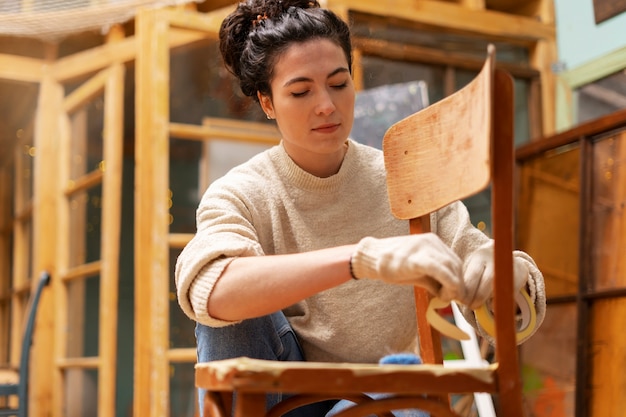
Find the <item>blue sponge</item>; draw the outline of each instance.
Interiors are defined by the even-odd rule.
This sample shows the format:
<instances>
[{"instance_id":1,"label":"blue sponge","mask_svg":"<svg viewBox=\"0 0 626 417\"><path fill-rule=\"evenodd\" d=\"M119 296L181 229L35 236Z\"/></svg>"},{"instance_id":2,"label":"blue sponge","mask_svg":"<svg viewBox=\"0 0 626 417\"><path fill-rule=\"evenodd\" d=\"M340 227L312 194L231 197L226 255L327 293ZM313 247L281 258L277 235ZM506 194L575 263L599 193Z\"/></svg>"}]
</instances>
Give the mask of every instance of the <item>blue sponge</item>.
<instances>
[{"instance_id":1,"label":"blue sponge","mask_svg":"<svg viewBox=\"0 0 626 417\"><path fill-rule=\"evenodd\" d=\"M382 357L379 361L379 364L401 364L405 365L418 364L422 364L421 358L417 355L410 353L400 353L396 354L393 354Z\"/></svg>"}]
</instances>

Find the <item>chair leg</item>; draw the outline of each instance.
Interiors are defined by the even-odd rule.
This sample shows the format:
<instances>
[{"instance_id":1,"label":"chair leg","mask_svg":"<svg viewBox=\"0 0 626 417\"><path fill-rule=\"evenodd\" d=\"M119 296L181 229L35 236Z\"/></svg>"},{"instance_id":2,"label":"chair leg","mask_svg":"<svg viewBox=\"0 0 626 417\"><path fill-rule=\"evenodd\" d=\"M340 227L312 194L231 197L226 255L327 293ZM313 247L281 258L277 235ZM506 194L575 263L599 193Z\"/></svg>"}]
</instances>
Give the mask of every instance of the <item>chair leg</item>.
<instances>
[{"instance_id":1,"label":"chair leg","mask_svg":"<svg viewBox=\"0 0 626 417\"><path fill-rule=\"evenodd\" d=\"M265 414L266 404L266 394L264 393L237 392L237 400L235 403L235 410L234 417L241 417L262 416Z\"/></svg>"},{"instance_id":2,"label":"chair leg","mask_svg":"<svg viewBox=\"0 0 626 417\"><path fill-rule=\"evenodd\" d=\"M222 394L216 392L208 391L205 396L204 401L204 415L207 417L230 417L232 408L231 406L226 407L224 404L224 399Z\"/></svg>"}]
</instances>

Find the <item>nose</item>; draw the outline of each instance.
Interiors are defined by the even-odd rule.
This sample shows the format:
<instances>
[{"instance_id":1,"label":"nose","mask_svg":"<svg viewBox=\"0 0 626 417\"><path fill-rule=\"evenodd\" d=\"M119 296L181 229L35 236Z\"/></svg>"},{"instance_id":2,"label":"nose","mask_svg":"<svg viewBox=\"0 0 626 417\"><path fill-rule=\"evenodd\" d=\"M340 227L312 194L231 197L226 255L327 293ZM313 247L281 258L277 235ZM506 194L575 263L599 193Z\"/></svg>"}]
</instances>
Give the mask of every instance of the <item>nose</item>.
<instances>
[{"instance_id":1,"label":"nose","mask_svg":"<svg viewBox=\"0 0 626 417\"><path fill-rule=\"evenodd\" d=\"M316 105L316 114L321 115L329 115L333 113L336 109L331 92L325 89L320 92L319 99Z\"/></svg>"}]
</instances>

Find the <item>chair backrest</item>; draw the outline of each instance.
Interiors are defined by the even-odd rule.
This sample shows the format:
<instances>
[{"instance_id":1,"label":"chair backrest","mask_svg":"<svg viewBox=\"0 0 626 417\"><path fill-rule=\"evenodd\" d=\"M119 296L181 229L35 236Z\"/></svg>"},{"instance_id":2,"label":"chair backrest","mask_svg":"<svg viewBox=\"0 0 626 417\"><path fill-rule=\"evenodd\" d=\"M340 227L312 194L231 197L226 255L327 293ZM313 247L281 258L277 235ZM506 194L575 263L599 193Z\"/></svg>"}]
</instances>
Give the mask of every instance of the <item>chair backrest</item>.
<instances>
[{"instance_id":1,"label":"chair backrest","mask_svg":"<svg viewBox=\"0 0 626 417\"><path fill-rule=\"evenodd\" d=\"M461 90L395 124L387 131L383 145L387 174L388 193L392 212L397 218L406 219L417 218L435 211L456 200L462 199L483 190L488 184L490 178L491 144L492 131L491 127L491 97L493 88L494 56L492 50L479 75Z\"/></svg>"},{"instance_id":2,"label":"chair backrest","mask_svg":"<svg viewBox=\"0 0 626 417\"><path fill-rule=\"evenodd\" d=\"M471 196L491 185L492 201L492 236L496 243L494 253L495 270L494 297L495 336L500 378L506 392L500 393L500 401L512 400L512 404L521 404L521 385L516 347L512 272L513 230L513 81L506 72L495 69L495 48L490 44L485 63L477 76L462 89L421 111L393 125L387 132L383 141L389 198L392 212L397 218L410 220L412 233L430 231L429 214L455 201ZM425 290L416 287L416 302L421 354L425 363L442 363L440 336L427 324L426 311L430 298Z\"/></svg>"},{"instance_id":3,"label":"chair backrest","mask_svg":"<svg viewBox=\"0 0 626 417\"><path fill-rule=\"evenodd\" d=\"M29 309L22 342L19 371L19 382L18 391L20 416L26 416L28 405L28 386L29 372L30 350L32 343L36 316L40 300L44 287L48 285L50 281L50 274L46 271L41 273L36 289L29 302Z\"/></svg>"}]
</instances>

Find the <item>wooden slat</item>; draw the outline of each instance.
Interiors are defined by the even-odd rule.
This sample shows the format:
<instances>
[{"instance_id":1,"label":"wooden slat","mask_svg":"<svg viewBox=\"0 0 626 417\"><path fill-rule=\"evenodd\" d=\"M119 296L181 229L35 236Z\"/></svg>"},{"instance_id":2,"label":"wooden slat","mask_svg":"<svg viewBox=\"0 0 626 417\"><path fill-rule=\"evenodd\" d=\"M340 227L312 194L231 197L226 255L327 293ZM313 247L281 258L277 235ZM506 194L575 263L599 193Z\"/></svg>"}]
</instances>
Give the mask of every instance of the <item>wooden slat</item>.
<instances>
[{"instance_id":1,"label":"wooden slat","mask_svg":"<svg viewBox=\"0 0 626 417\"><path fill-rule=\"evenodd\" d=\"M229 140L250 143L268 144L271 145L276 144L281 140L275 127L271 130L259 123L255 123L248 127L245 122L238 122L242 125L237 129L224 126L198 125L175 123L170 124L169 134L173 137L195 140Z\"/></svg>"},{"instance_id":2,"label":"wooden slat","mask_svg":"<svg viewBox=\"0 0 626 417\"><path fill-rule=\"evenodd\" d=\"M103 181L104 173L100 170L94 170L78 178L72 179L68 181L67 186L63 192L66 197L70 198L93 187L102 183Z\"/></svg>"},{"instance_id":3,"label":"wooden slat","mask_svg":"<svg viewBox=\"0 0 626 417\"><path fill-rule=\"evenodd\" d=\"M99 275L102 268L102 261L96 261L66 269L65 273L59 276L59 280L66 282L87 278L91 276Z\"/></svg>"},{"instance_id":4,"label":"wooden slat","mask_svg":"<svg viewBox=\"0 0 626 417\"><path fill-rule=\"evenodd\" d=\"M105 92L104 125L103 138L105 167L102 192L102 223L100 231L102 244L101 251L102 267L100 284L99 353L101 360L98 376L98 417L112 417L116 415L117 334L118 330L118 304L120 235L121 231L122 189L123 149L124 79L125 66L121 63L110 67Z\"/></svg>"},{"instance_id":5,"label":"wooden slat","mask_svg":"<svg viewBox=\"0 0 626 417\"><path fill-rule=\"evenodd\" d=\"M0 79L4 79L16 81L31 82L39 82L42 80L43 72L46 62L44 60L0 53Z\"/></svg>"},{"instance_id":6,"label":"wooden slat","mask_svg":"<svg viewBox=\"0 0 626 417\"><path fill-rule=\"evenodd\" d=\"M179 348L173 349L168 350L167 354L169 362L188 363L195 363L197 360L197 353L196 348Z\"/></svg>"},{"instance_id":7,"label":"wooden slat","mask_svg":"<svg viewBox=\"0 0 626 417\"><path fill-rule=\"evenodd\" d=\"M109 75L107 70L103 70L98 73L82 84L65 98L63 109L67 114L72 114L77 108L82 107L91 100L99 95L101 95L104 89L104 85Z\"/></svg>"},{"instance_id":8,"label":"wooden slat","mask_svg":"<svg viewBox=\"0 0 626 417\"><path fill-rule=\"evenodd\" d=\"M66 347L57 359L63 359L68 357L77 358L84 356L86 340L86 318L88 306L85 294L86 286L86 279L77 279L70 282L64 280L65 288L67 319L56 324L61 326L62 336ZM63 265L63 274L70 268L82 267L87 260L86 248L87 244L86 234L88 202L87 198L72 199L66 196L63 198L62 210L66 212L67 225L59 231L60 237L66 240L67 250L65 257L59 260ZM87 154L90 139L87 109L83 106L74 110L74 115L70 118L66 112L63 118L67 120L68 134L60 152L67 163L67 169L64 173L63 179L59 183L59 188L73 177L83 177L87 171ZM63 395L65 408L70 406L66 392L84 392L87 381L86 374L74 372L69 373L63 372ZM70 401L73 410L82 410L87 400L83 395L78 395Z\"/></svg>"},{"instance_id":9,"label":"wooden slat","mask_svg":"<svg viewBox=\"0 0 626 417\"><path fill-rule=\"evenodd\" d=\"M362 0L357 2L348 0L329 0L327 4L329 8L346 7L351 11L366 13L379 16L396 18L435 26L495 36L503 36L511 39L533 41L544 39L555 39L556 33L554 26L540 22L534 18L514 15L488 10L473 10L460 5L441 1L429 0L421 0L417 2L410 0L391 0L382 2L377 0Z\"/></svg>"},{"instance_id":10,"label":"wooden slat","mask_svg":"<svg viewBox=\"0 0 626 417\"><path fill-rule=\"evenodd\" d=\"M210 117L205 117L203 120L203 126L216 129L227 129L238 130L246 132L253 132L261 134L273 135L277 135L278 133L277 127L273 124L237 120L233 119L218 118Z\"/></svg>"},{"instance_id":11,"label":"wooden slat","mask_svg":"<svg viewBox=\"0 0 626 417\"><path fill-rule=\"evenodd\" d=\"M459 4L464 7L467 8L474 10L484 10L485 8L485 0L459 0Z\"/></svg>"},{"instance_id":12,"label":"wooden slat","mask_svg":"<svg viewBox=\"0 0 626 417\"><path fill-rule=\"evenodd\" d=\"M235 5L230 5L205 14L195 13L195 12L184 10L172 10L167 14L167 18L169 21L170 27L181 28L188 30L193 30L211 35L212 38L217 38L221 24L225 17L235 9Z\"/></svg>"},{"instance_id":13,"label":"wooden slat","mask_svg":"<svg viewBox=\"0 0 626 417\"><path fill-rule=\"evenodd\" d=\"M77 357L75 358L61 358L56 361L56 365L59 369L63 370L72 369L98 369L101 364L101 359L98 357ZM82 390L79 390L78 393L82 394Z\"/></svg>"},{"instance_id":14,"label":"wooden slat","mask_svg":"<svg viewBox=\"0 0 626 417\"><path fill-rule=\"evenodd\" d=\"M169 246L172 248L176 248L181 249L193 238L194 234L190 233L180 233L176 234L172 232L169 236Z\"/></svg>"}]
</instances>

